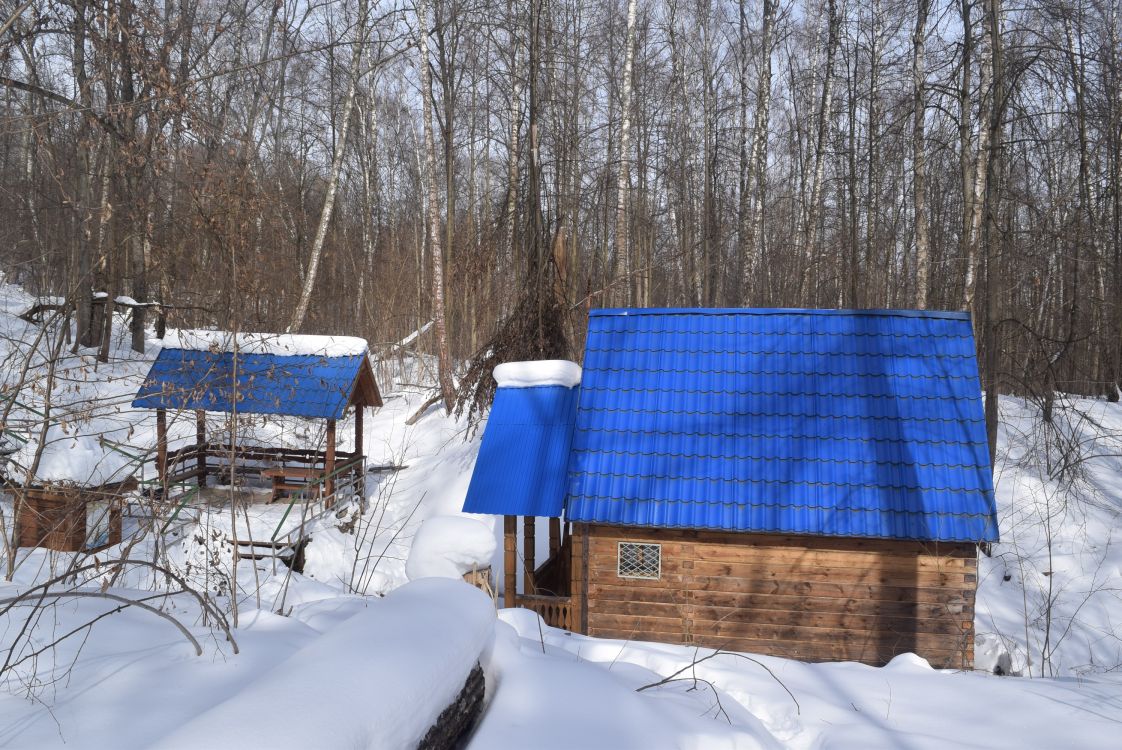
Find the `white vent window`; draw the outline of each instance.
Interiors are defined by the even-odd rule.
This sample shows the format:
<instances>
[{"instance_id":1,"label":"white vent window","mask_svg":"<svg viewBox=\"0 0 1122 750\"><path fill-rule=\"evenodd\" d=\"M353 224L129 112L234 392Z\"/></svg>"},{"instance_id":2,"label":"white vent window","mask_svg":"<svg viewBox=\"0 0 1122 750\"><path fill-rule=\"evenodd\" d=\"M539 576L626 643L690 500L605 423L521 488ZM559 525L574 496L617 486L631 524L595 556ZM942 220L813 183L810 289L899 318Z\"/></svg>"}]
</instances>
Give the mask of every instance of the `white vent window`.
<instances>
[{"instance_id":1,"label":"white vent window","mask_svg":"<svg viewBox=\"0 0 1122 750\"><path fill-rule=\"evenodd\" d=\"M618 542L618 576L622 578L630 578L656 580L660 579L661 569L661 544Z\"/></svg>"}]
</instances>

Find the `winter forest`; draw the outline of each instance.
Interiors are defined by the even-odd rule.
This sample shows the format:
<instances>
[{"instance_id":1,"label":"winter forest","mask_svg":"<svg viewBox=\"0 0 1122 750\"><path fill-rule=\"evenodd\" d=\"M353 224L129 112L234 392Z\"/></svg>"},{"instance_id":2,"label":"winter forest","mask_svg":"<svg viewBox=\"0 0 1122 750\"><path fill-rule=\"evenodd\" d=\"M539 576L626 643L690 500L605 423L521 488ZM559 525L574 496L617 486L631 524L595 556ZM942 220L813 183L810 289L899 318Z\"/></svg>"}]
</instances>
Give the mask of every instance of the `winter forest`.
<instances>
[{"instance_id":1,"label":"winter forest","mask_svg":"<svg viewBox=\"0 0 1122 750\"><path fill-rule=\"evenodd\" d=\"M0 66L4 113L0 125L4 262L10 277L35 292L71 299L84 343L99 340L104 312L90 302L98 290L154 305L136 310L134 331L142 332L146 311L168 325L347 333L393 342L435 318L435 349L460 362L480 351L519 304L565 321L521 345L558 356L577 352L588 306L925 307L973 312L987 391L1042 395L1055 389L1117 398L1122 350L1122 111L1120 11L1110 0L979 1L607 2L444 0L403 5L367 2L32 2L6 2Z\"/></svg>"},{"instance_id":2,"label":"winter forest","mask_svg":"<svg viewBox=\"0 0 1122 750\"><path fill-rule=\"evenodd\" d=\"M1122 715L1122 270L1122 3L1114 0L97 0L0 0L0 747L537 748L1114 747Z\"/></svg>"}]
</instances>

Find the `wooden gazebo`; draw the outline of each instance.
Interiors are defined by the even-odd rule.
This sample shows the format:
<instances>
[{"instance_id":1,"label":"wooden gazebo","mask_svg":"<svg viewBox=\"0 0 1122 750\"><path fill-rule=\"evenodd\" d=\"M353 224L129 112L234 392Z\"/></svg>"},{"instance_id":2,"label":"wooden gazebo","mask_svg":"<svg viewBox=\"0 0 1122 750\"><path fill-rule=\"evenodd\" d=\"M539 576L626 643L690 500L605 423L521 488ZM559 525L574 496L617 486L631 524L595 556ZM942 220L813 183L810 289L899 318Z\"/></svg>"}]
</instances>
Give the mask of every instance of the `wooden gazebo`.
<instances>
[{"instance_id":1,"label":"wooden gazebo","mask_svg":"<svg viewBox=\"0 0 1122 750\"><path fill-rule=\"evenodd\" d=\"M132 405L157 410L157 469L162 490L166 496L190 480L205 488L208 476L228 472L231 484L236 476L255 475L271 483L271 502L296 491L322 498L328 507L344 492L362 493L365 466L362 441L364 408L383 405L363 339L345 337L238 334L214 331L180 331L169 335ZM234 445L208 439L205 412L237 414L267 414L326 420L325 450ZM169 419L194 411L196 443L168 451ZM355 409L355 448L351 453L336 450L336 425L350 407Z\"/></svg>"}]
</instances>

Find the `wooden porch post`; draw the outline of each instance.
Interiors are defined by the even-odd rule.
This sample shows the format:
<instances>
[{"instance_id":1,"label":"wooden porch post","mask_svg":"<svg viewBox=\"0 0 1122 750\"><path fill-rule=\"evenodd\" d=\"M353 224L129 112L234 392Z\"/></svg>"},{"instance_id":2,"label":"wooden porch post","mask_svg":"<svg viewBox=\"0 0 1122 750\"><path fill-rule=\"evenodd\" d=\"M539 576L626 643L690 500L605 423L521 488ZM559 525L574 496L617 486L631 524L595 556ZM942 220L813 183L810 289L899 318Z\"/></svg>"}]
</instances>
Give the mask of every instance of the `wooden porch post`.
<instances>
[{"instance_id":1,"label":"wooden porch post","mask_svg":"<svg viewBox=\"0 0 1122 750\"><path fill-rule=\"evenodd\" d=\"M198 465L198 485L205 488L207 479L207 457L205 411L201 410L196 410L196 444L198 448L197 467Z\"/></svg>"},{"instance_id":2,"label":"wooden porch post","mask_svg":"<svg viewBox=\"0 0 1122 750\"><path fill-rule=\"evenodd\" d=\"M511 608L516 606L517 582L517 516L504 515L504 607Z\"/></svg>"},{"instance_id":3,"label":"wooden porch post","mask_svg":"<svg viewBox=\"0 0 1122 750\"><path fill-rule=\"evenodd\" d=\"M550 517L548 522L549 530L549 556L552 560L558 553L561 546L561 525L559 517Z\"/></svg>"},{"instance_id":4,"label":"wooden porch post","mask_svg":"<svg viewBox=\"0 0 1122 750\"><path fill-rule=\"evenodd\" d=\"M355 446L354 450L356 457L363 457L363 414L365 407L361 405L355 405Z\"/></svg>"},{"instance_id":5,"label":"wooden porch post","mask_svg":"<svg viewBox=\"0 0 1122 750\"><path fill-rule=\"evenodd\" d=\"M156 410L157 442L157 468L159 480L162 490L166 492L168 455L167 446L167 423L166 410L161 408Z\"/></svg>"},{"instance_id":6,"label":"wooden porch post","mask_svg":"<svg viewBox=\"0 0 1122 750\"><path fill-rule=\"evenodd\" d=\"M325 480L324 491L328 497L327 507L331 507L334 503L329 497L334 494L335 482L333 475L335 468L336 440L336 421L332 419L327 420L326 439L325 465L324 470L325 474L328 478Z\"/></svg>"},{"instance_id":7,"label":"wooden porch post","mask_svg":"<svg viewBox=\"0 0 1122 750\"><path fill-rule=\"evenodd\" d=\"M525 516L524 521L524 543L523 558L525 567L524 574L524 594L529 595L536 593L535 575L536 567L535 559L536 521L535 516Z\"/></svg>"}]
</instances>

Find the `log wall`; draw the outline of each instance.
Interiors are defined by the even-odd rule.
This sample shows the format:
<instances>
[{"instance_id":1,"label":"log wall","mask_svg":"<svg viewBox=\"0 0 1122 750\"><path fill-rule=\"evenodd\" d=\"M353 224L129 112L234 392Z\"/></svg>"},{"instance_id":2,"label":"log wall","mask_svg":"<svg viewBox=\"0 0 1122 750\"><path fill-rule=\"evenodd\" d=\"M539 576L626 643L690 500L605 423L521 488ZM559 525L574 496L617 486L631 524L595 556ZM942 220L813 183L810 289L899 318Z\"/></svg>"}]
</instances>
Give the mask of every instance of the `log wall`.
<instances>
[{"instance_id":1,"label":"log wall","mask_svg":"<svg viewBox=\"0 0 1122 750\"><path fill-rule=\"evenodd\" d=\"M120 543L122 537L121 494L123 488L118 485L95 488L49 486L14 489L18 510L18 544L22 547L41 547L61 551L92 551ZM108 500L110 510L108 543L92 548L85 547L87 530L87 507L89 502Z\"/></svg>"},{"instance_id":2,"label":"log wall","mask_svg":"<svg viewBox=\"0 0 1122 750\"><path fill-rule=\"evenodd\" d=\"M900 653L914 652L941 668L972 668L977 555L974 545L926 543L886 540L807 537L602 526L588 526L586 557L581 585L573 589L583 589L587 633L593 636L692 644L816 661L853 660L880 666ZM657 580L621 578L616 570L619 541L661 544L661 577Z\"/></svg>"}]
</instances>

